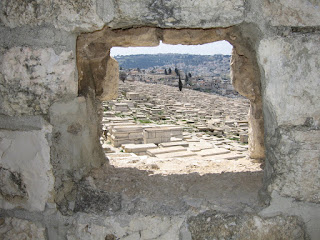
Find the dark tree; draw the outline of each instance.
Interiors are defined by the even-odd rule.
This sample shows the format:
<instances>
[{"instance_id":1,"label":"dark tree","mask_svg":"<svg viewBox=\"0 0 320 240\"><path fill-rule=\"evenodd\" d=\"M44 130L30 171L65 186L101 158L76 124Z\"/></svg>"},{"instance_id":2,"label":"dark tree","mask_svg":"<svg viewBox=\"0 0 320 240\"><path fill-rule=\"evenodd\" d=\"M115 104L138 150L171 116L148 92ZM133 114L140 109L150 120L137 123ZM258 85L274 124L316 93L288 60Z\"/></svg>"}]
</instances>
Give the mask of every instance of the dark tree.
<instances>
[{"instance_id":1,"label":"dark tree","mask_svg":"<svg viewBox=\"0 0 320 240\"><path fill-rule=\"evenodd\" d=\"M180 75L179 76L179 90L182 91L182 87L183 87Z\"/></svg>"},{"instance_id":2,"label":"dark tree","mask_svg":"<svg viewBox=\"0 0 320 240\"><path fill-rule=\"evenodd\" d=\"M168 75L167 69L165 69L165 75Z\"/></svg>"},{"instance_id":3,"label":"dark tree","mask_svg":"<svg viewBox=\"0 0 320 240\"><path fill-rule=\"evenodd\" d=\"M120 71L119 75L119 79L123 81L124 83L127 77L127 74L125 73L126 72Z\"/></svg>"},{"instance_id":4,"label":"dark tree","mask_svg":"<svg viewBox=\"0 0 320 240\"><path fill-rule=\"evenodd\" d=\"M185 76L185 84L187 84L189 80L189 78L187 74Z\"/></svg>"},{"instance_id":5,"label":"dark tree","mask_svg":"<svg viewBox=\"0 0 320 240\"><path fill-rule=\"evenodd\" d=\"M176 68L175 67L175 72L177 76L180 76L179 70Z\"/></svg>"},{"instance_id":6,"label":"dark tree","mask_svg":"<svg viewBox=\"0 0 320 240\"><path fill-rule=\"evenodd\" d=\"M168 71L169 75L173 74L172 73L172 71L170 67Z\"/></svg>"},{"instance_id":7,"label":"dark tree","mask_svg":"<svg viewBox=\"0 0 320 240\"><path fill-rule=\"evenodd\" d=\"M188 75L191 79L192 76L190 72Z\"/></svg>"},{"instance_id":8,"label":"dark tree","mask_svg":"<svg viewBox=\"0 0 320 240\"><path fill-rule=\"evenodd\" d=\"M139 69L138 67L137 70L140 74L141 71L140 67Z\"/></svg>"}]
</instances>

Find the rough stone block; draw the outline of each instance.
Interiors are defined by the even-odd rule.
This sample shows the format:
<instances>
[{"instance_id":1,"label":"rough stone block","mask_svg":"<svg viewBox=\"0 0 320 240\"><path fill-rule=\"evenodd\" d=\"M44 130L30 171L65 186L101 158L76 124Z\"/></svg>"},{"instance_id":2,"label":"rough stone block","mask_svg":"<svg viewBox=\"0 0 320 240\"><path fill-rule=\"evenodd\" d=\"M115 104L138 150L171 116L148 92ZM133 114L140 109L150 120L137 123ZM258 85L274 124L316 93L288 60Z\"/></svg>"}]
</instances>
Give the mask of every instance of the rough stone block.
<instances>
[{"instance_id":1,"label":"rough stone block","mask_svg":"<svg viewBox=\"0 0 320 240\"><path fill-rule=\"evenodd\" d=\"M141 133L129 133L129 139L143 139L143 134Z\"/></svg>"},{"instance_id":2,"label":"rough stone block","mask_svg":"<svg viewBox=\"0 0 320 240\"><path fill-rule=\"evenodd\" d=\"M5 0L1 2L1 11L0 18L6 26L13 28L25 25L37 26L43 23L50 23L54 24L56 28L61 28L70 31L93 31L102 28L104 24L96 13L96 5L94 0L87 0L79 2L75 2L71 0L55 1L46 0L38 2L31 1L31 2L21 0L15 1Z\"/></svg>"},{"instance_id":3,"label":"rough stone block","mask_svg":"<svg viewBox=\"0 0 320 240\"><path fill-rule=\"evenodd\" d=\"M292 197L301 201L307 201L316 203L320 203L320 178L319 174L320 138L320 130L311 130L306 127L302 127L298 130L289 130L289 128L280 128L276 131L276 135L271 138L270 141L271 145L269 150L273 155L275 157L267 159L273 164L274 177L271 183L268 187L268 191L277 190L281 196Z\"/></svg>"},{"instance_id":4,"label":"rough stone block","mask_svg":"<svg viewBox=\"0 0 320 240\"><path fill-rule=\"evenodd\" d=\"M134 100L140 100L141 98L139 93L133 92L128 92L126 95L127 99Z\"/></svg>"},{"instance_id":5,"label":"rough stone block","mask_svg":"<svg viewBox=\"0 0 320 240\"><path fill-rule=\"evenodd\" d=\"M274 120L280 125L284 124L301 125L305 122L307 117L313 117L319 119L320 99L320 83L318 79L320 79L319 65L320 59L320 51L319 47L320 41L318 34L305 36L303 35L297 35L289 37L275 37L266 39L261 42L258 51L258 59L264 70L265 78L264 83L265 87L264 94L265 107L271 111L275 118Z\"/></svg>"},{"instance_id":6,"label":"rough stone block","mask_svg":"<svg viewBox=\"0 0 320 240\"><path fill-rule=\"evenodd\" d=\"M4 130L0 131L0 163L1 167L0 174L0 206L5 209L22 208L32 211L43 211L47 202L51 201L54 181L50 159L50 149L48 141L46 138L47 134L51 132L51 127L47 126L40 131L8 131Z\"/></svg>"},{"instance_id":7,"label":"rough stone block","mask_svg":"<svg viewBox=\"0 0 320 240\"><path fill-rule=\"evenodd\" d=\"M175 146L171 147L161 148L151 149L147 150L147 154L151 156L155 156L157 154L169 153L174 152L186 151L187 149L185 147L179 146Z\"/></svg>"},{"instance_id":8,"label":"rough stone block","mask_svg":"<svg viewBox=\"0 0 320 240\"><path fill-rule=\"evenodd\" d=\"M0 218L1 225L0 226L0 238L4 240L18 240L22 239L29 240L34 239L39 240L43 240L47 239L46 236L46 231L44 227L40 227L33 223L29 221L11 217L8 217L4 218Z\"/></svg>"},{"instance_id":9,"label":"rough stone block","mask_svg":"<svg viewBox=\"0 0 320 240\"><path fill-rule=\"evenodd\" d=\"M203 150L197 153L199 155L203 157L207 156L211 156L223 154L230 153L230 151L222 148L212 148L214 149L209 149Z\"/></svg>"},{"instance_id":10,"label":"rough stone block","mask_svg":"<svg viewBox=\"0 0 320 240\"><path fill-rule=\"evenodd\" d=\"M208 211L201 214L188 218L188 227L191 233L193 239L237 239L241 240L250 239L259 239L263 240L274 239L293 239L298 240L307 238L304 227L304 224L295 217L276 216L271 218L262 218L256 215L243 214L241 215L212 211Z\"/></svg>"},{"instance_id":11,"label":"rough stone block","mask_svg":"<svg viewBox=\"0 0 320 240\"><path fill-rule=\"evenodd\" d=\"M164 142L158 145L164 148L166 147L179 146L188 147L189 145L189 143L187 142L181 141L183 142Z\"/></svg>"},{"instance_id":12,"label":"rough stone block","mask_svg":"<svg viewBox=\"0 0 320 240\"><path fill-rule=\"evenodd\" d=\"M76 198L74 212L80 212L100 214L113 213L119 211L121 208L121 197L120 193L116 194L110 193L100 190L96 189L86 186L80 184Z\"/></svg>"},{"instance_id":13,"label":"rough stone block","mask_svg":"<svg viewBox=\"0 0 320 240\"><path fill-rule=\"evenodd\" d=\"M141 25L142 22L146 25L166 27L174 26L177 27L225 27L239 23L244 20L244 1L242 0L221 1L217 0L212 1L208 0L198 1L167 1L161 2L148 0L146 1L141 0L137 1L127 0L115 3L109 0L98 0L97 3L99 11L98 12L99 16L106 21L113 20L109 23L111 27L117 28L126 27L130 22L130 26L135 25Z\"/></svg>"},{"instance_id":14,"label":"rough stone block","mask_svg":"<svg viewBox=\"0 0 320 240\"><path fill-rule=\"evenodd\" d=\"M282 0L276 0L272 1L268 0L263 0L262 11L265 18L270 21L273 26L318 26L320 21L319 11L320 5L319 1L307 0L294 0L290 1Z\"/></svg>"},{"instance_id":15,"label":"rough stone block","mask_svg":"<svg viewBox=\"0 0 320 240\"><path fill-rule=\"evenodd\" d=\"M74 57L72 51L56 54L52 48L42 49L33 49L25 47L23 48L14 47L5 52L2 63L0 67L0 113L7 115L13 115L26 114L30 115L41 114L47 114L49 107L55 99L65 96L76 96L77 92L77 84L75 76L76 67Z\"/></svg>"},{"instance_id":16,"label":"rough stone block","mask_svg":"<svg viewBox=\"0 0 320 240\"><path fill-rule=\"evenodd\" d=\"M116 98L118 94L119 71L119 65L117 61L114 58L110 57L107 62L106 70L106 74L103 80L104 81L97 81L100 87L102 92L99 95L100 100L104 101L111 100Z\"/></svg>"},{"instance_id":17,"label":"rough stone block","mask_svg":"<svg viewBox=\"0 0 320 240\"><path fill-rule=\"evenodd\" d=\"M124 145L124 148L125 152L131 153L132 151L132 153L145 152L150 149L154 149L158 147L154 144L140 144L136 145L132 144L127 144L129 145Z\"/></svg>"},{"instance_id":18,"label":"rough stone block","mask_svg":"<svg viewBox=\"0 0 320 240\"><path fill-rule=\"evenodd\" d=\"M192 152L186 151L179 151L177 152L163 153L159 154L155 154L156 157L159 158L180 158L196 156L196 154Z\"/></svg>"}]
</instances>

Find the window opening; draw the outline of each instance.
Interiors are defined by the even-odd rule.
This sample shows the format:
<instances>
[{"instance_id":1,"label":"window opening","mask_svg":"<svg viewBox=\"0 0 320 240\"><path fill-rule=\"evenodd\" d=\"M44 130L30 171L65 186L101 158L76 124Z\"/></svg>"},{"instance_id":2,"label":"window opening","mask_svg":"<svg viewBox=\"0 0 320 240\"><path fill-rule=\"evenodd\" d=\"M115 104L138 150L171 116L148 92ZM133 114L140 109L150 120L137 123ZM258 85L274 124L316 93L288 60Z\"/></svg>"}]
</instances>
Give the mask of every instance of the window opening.
<instances>
[{"instance_id":1,"label":"window opening","mask_svg":"<svg viewBox=\"0 0 320 240\"><path fill-rule=\"evenodd\" d=\"M157 47L111 48L111 55L119 62L119 97L115 100L103 102L103 127L104 135L101 139L102 145L111 165L116 167L137 168L141 170L148 170L152 174L186 174L195 172L202 174L217 172L260 171L260 165L248 158L248 113L250 104L248 100L238 94L232 86L230 78L230 65L232 45L225 41L221 41L209 44L184 46L161 44Z\"/></svg>"}]
</instances>

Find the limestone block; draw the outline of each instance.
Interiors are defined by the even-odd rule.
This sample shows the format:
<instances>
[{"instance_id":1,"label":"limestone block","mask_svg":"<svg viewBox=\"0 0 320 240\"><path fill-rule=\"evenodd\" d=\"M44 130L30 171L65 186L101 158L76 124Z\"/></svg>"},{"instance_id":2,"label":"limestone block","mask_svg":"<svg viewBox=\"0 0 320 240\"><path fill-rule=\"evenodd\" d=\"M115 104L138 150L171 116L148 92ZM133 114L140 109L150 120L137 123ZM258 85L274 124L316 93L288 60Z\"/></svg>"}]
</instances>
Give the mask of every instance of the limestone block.
<instances>
[{"instance_id":1,"label":"limestone block","mask_svg":"<svg viewBox=\"0 0 320 240\"><path fill-rule=\"evenodd\" d=\"M319 163L320 149L320 130L311 130L307 127L303 127L290 129L290 127L281 127L276 130L276 133L270 140L271 145L269 149L274 157L268 159L272 165L274 173L272 181L268 187L269 192L275 190L279 192L281 196L291 197L301 201L307 201L316 203L320 203L320 167Z\"/></svg>"},{"instance_id":2,"label":"limestone block","mask_svg":"<svg viewBox=\"0 0 320 240\"><path fill-rule=\"evenodd\" d=\"M129 133L129 139L143 139L143 134L141 133Z\"/></svg>"},{"instance_id":3,"label":"limestone block","mask_svg":"<svg viewBox=\"0 0 320 240\"><path fill-rule=\"evenodd\" d=\"M160 138L147 138L149 139L144 138L143 140L145 144L152 143L156 143L156 144L165 142L169 142L170 141L170 137L168 138L158 137Z\"/></svg>"},{"instance_id":4,"label":"limestone block","mask_svg":"<svg viewBox=\"0 0 320 240\"><path fill-rule=\"evenodd\" d=\"M78 186L78 190L75 203L75 207L74 212L97 213L111 213L119 211L121 208L121 193L112 193L96 189L89 186L83 185Z\"/></svg>"},{"instance_id":5,"label":"limestone block","mask_svg":"<svg viewBox=\"0 0 320 240\"><path fill-rule=\"evenodd\" d=\"M75 76L76 69L74 57L72 51L66 52L64 51L57 55L52 48L42 49L33 49L25 47L21 48L15 47L10 49L4 54L2 63L0 67L0 113L7 115L30 114L28 115L41 114L46 114L49 107L56 98L60 98L64 96L77 95L77 82Z\"/></svg>"},{"instance_id":6,"label":"limestone block","mask_svg":"<svg viewBox=\"0 0 320 240\"><path fill-rule=\"evenodd\" d=\"M132 153L145 152L150 149L154 149L158 147L154 144L140 144L136 145L132 144L129 144L127 145L122 146L124 147L125 152L131 153L132 151Z\"/></svg>"},{"instance_id":7,"label":"limestone block","mask_svg":"<svg viewBox=\"0 0 320 240\"><path fill-rule=\"evenodd\" d=\"M140 100L141 98L139 93L133 92L127 92L126 95L127 99L134 100Z\"/></svg>"},{"instance_id":8,"label":"limestone block","mask_svg":"<svg viewBox=\"0 0 320 240\"><path fill-rule=\"evenodd\" d=\"M113 240L117 239L128 240L139 239L176 240L180 239L180 230L183 224L184 218L175 216L158 216L122 215L115 217L106 217L103 224L93 223L88 223L88 217L84 215L80 215L79 218L74 221L73 226L68 232L67 237L68 240L89 240L93 239L102 240Z\"/></svg>"},{"instance_id":9,"label":"limestone block","mask_svg":"<svg viewBox=\"0 0 320 240\"><path fill-rule=\"evenodd\" d=\"M61 211L66 211L67 202L68 194L73 191L73 185L78 181L94 167L99 167L105 161L104 154L99 138L102 135L99 114L98 116L96 103L89 98L78 97L71 100L63 100L55 102L50 108L50 122L53 126L52 136L51 157L51 161L54 168L55 180L55 189L57 189L57 194L54 201L59 205Z\"/></svg>"},{"instance_id":10,"label":"limestone block","mask_svg":"<svg viewBox=\"0 0 320 240\"><path fill-rule=\"evenodd\" d=\"M96 0L84 0L80 1L66 0L55 0L54 3L55 3L53 11L56 17L53 19L55 27L63 29L69 31L93 31L101 29L104 25L104 23L99 17L96 12Z\"/></svg>"},{"instance_id":11,"label":"limestone block","mask_svg":"<svg viewBox=\"0 0 320 240\"><path fill-rule=\"evenodd\" d=\"M105 22L109 22L108 25L114 28L119 28L133 25L148 25L164 27L168 27L172 26L179 27L225 27L240 23L244 18L244 11L245 9L243 0L238 0L224 1L220 0L182 1L175 0L173 1L155 1L149 0L145 1L141 0L124 0L115 2L110 0L97 0L98 10L99 8L98 14Z\"/></svg>"},{"instance_id":12,"label":"limestone block","mask_svg":"<svg viewBox=\"0 0 320 240\"><path fill-rule=\"evenodd\" d=\"M163 32L163 43L170 44L186 44L184 45L201 44L210 43L216 41L224 40L229 30L227 28L225 29L217 29L219 30L211 29L164 29Z\"/></svg>"},{"instance_id":13,"label":"limestone block","mask_svg":"<svg viewBox=\"0 0 320 240\"><path fill-rule=\"evenodd\" d=\"M22 240L20 239L30 240L34 239L39 240L43 240L48 239L44 236L46 236L45 228L41 227L40 227L29 221L16 218L8 217L4 219L2 218L0 219L1 223L0 228L0 239L7 240Z\"/></svg>"},{"instance_id":14,"label":"limestone block","mask_svg":"<svg viewBox=\"0 0 320 240\"><path fill-rule=\"evenodd\" d=\"M45 207L46 202L51 201L54 181L54 179L50 162L50 147L47 139L46 138L47 134L51 133L51 126L43 127L43 130L25 131L12 131L2 130L0 133L0 167L0 206L5 209L22 208L32 211L43 211Z\"/></svg>"},{"instance_id":15,"label":"limestone block","mask_svg":"<svg viewBox=\"0 0 320 240\"><path fill-rule=\"evenodd\" d=\"M259 61L264 70L265 78L263 83L265 87L264 92L264 101L275 118L274 120L280 125L285 124L302 125L306 120L306 118L311 117L319 121L320 115L320 74L319 70L320 54L319 46L320 42L319 35L314 35L305 36L301 35L290 36L285 38L275 37L266 39L261 42L258 51L258 55Z\"/></svg>"},{"instance_id":16,"label":"limestone block","mask_svg":"<svg viewBox=\"0 0 320 240\"><path fill-rule=\"evenodd\" d=\"M320 18L319 12L320 10L320 2L316 0L293 0L289 1L285 0L264 0L262 7L262 12L265 18L270 21L273 26L319 26Z\"/></svg>"},{"instance_id":17,"label":"limestone block","mask_svg":"<svg viewBox=\"0 0 320 240\"><path fill-rule=\"evenodd\" d=\"M320 230L319 226L320 218L320 208L319 204L302 202L301 201L297 201L293 198L282 197L274 190L271 195L271 202L269 206L261 211L259 214L264 217L271 217L278 214L280 212L287 215L294 215L298 216L304 220L306 227L306 229L310 237L310 239L315 240L320 239Z\"/></svg>"},{"instance_id":18,"label":"limestone block","mask_svg":"<svg viewBox=\"0 0 320 240\"><path fill-rule=\"evenodd\" d=\"M60 0L52 1L48 0L40 1L27 1L21 0L15 1L5 0L1 2L1 11L0 18L6 26L13 28L28 25L35 26L44 23L53 23L56 28L60 28L69 31L94 31L102 28L104 24L96 13L96 7L95 0L88 0L75 2L71 0Z\"/></svg>"},{"instance_id":19,"label":"limestone block","mask_svg":"<svg viewBox=\"0 0 320 240\"><path fill-rule=\"evenodd\" d=\"M49 8L50 0L46 0L41 2L33 1L24 1L22 0L18 1L3 0L1 3L1 11L0 18L5 25L12 28L17 27L28 24L31 25L39 25L45 21L49 17L51 8Z\"/></svg>"},{"instance_id":20,"label":"limestone block","mask_svg":"<svg viewBox=\"0 0 320 240\"><path fill-rule=\"evenodd\" d=\"M256 215L243 214L239 215L227 213L223 213L214 211L208 211L195 216L188 218L188 227L191 233L193 239L237 239L241 240L252 239L259 239L263 240L274 239L293 239L297 240L302 239L307 239L303 223L296 217L291 217L277 216L269 218L262 218Z\"/></svg>"},{"instance_id":21,"label":"limestone block","mask_svg":"<svg viewBox=\"0 0 320 240\"><path fill-rule=\"evenodd\" d=\"M106 66L107 73L103 82L101 82L103 92L99 98L103 101L111 100L116 98L118 94L119 71L119 65L117 61L114 58L110 57L107 62L107 68Z\"/></svg>"},{"instance_id":22,"label":"limestone block","mask_svg":"<svg viewBox=\"0 0 320 240\"><path fill-rule=\"evenodd\" d=\"M125 133L121 132L119 133L115 131L113 131L110 137L114 139L128 139L129 137L129 133Z\"/></svg>"}]
</instances>

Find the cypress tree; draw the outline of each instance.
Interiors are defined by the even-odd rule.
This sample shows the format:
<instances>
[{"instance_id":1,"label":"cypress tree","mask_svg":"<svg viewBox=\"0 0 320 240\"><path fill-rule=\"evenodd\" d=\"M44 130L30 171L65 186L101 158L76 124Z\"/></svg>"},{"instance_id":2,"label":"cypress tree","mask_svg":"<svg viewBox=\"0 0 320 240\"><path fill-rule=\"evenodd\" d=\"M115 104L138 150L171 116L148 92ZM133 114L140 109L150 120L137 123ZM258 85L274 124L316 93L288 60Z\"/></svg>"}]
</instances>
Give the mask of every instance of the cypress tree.
<instances>
[{"instance_id":1,"label":"cypress tree","mask_svg":"<svg viewBox=\"0 0 320 240\"><path fill-rule=\"evenodd\" d=\"M182 91L182 87L183 87L180 75L179 76L179 90Z\"/></svg>"}]
</instances>

